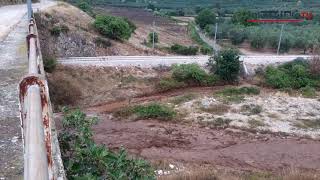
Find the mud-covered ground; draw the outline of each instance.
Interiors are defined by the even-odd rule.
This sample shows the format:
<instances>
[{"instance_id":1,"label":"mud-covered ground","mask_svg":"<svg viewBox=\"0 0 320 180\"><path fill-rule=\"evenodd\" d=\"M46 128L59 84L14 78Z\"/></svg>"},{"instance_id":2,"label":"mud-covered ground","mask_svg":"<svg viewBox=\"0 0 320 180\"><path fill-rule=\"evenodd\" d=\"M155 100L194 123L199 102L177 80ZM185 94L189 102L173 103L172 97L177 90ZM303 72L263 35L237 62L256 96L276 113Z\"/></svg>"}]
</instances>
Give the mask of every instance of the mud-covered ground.
<instances>
[{"instance_id":1,"label":"mud-covered ground","mask_svg":"<svg viewBox=\"0 0 320 180\"><path fill-rule=\"evenodd\" d=\"M128 105L128 101L115 102L87 109L88 113L98 115L100 122L94 128L96 141L116 150L122 146L128 149L130 153L143 157L153 162L164 161L177 167L174 171L182 171L187 164L206 165L244 172L253 171L273 172L278 173L288 169L308 170L319 172L320 168L319 157L320 142L316 135L313 139L304 136L314 133L318 134L314 127L300 129L292 124L292 131L288 132L282 125L297 121L294 117L298 114L306 118L313 118L319 115L311 115L310 111L319 112L315 109L319 104L317 99L308 99L300 97L290 97L282 94L282 96L273 90L263 90L259 96L247 96L242 103L229 104L228 111L220 110L209 113L199 110L202 103L210 105L209 96L215 97L215 93L225 87L215 87L213 88L194 88L181 90L139 98L133 98L130 103L135 104L154 102L167 103L171 104L181 97L192 94L199 94L194 99L180 104L175 104L175 110L181 115L177 119L167 122L150 119L146 120L133 121L129 119L114 118L111 113ZM240 111L234 110L244 105L264 102L261 114L250 115ZM214 116L229 118L234 121L224 128L217 128L209 122L216 120ZM257 118L264 123L250 122L253 118ZM210 102L214 104L220 102L216 100ZM271 111L276 115L270 115ZM239 120L241 116L243 121Z\"/></svg>"},{"instance_id":2,"label":"mud-covered ground","mask_svg":"<svg viewBox=\"0 0 320 180\"><path fill-rule=\"evenodd\" d=\"M116 67L88 67L84 68L64 66L58 66L55 72L48 75L51 97L54 103L58 102L62 105L69 100L73 103L73 106L81 108L90 115L98 116L101 121L94 127L95 139L98 143L104 144L113 149L117 149L123 146L131 153L142 157L153 162L165 161L175 165L177 171L181 171L190 164L205 165L240 171L256 171L279 172L285 169L296 169L320 172L320 155L318 149L320 148L319 133L320 104L318 97L312 98L304 98L297 92L291 95L271 89L260 87L260 94L254 95L244 95L234 99L218 94L228 86L200 87L178 89L163 93L157 92L156 85L160 78L168 76L169 69L165 68ZM178 116L170 121L158 121L153 119L136 121L129 118L113 118L113 112L131 105L151 103L149 102L158 102L169 106L177 112ZM253 86L243 81L239 86L229 86L227 87Z\"/></svg>"},{"instance_id":3,"label":"mud-covered ground","mask_svg":"<svg viewBox=\"0 0 320 180\"><path fill-rule=\"evenodd\" d=\"M99 143L104 144L111 148L117 149L122 146L126 148L132 153L139 155L149 160L167 161L177 166L182 162L186 163L207 164L214 166L220 166L236 170L252 170L273 171L278 172L288 168L296 168L320 170L320 153L318 150L320 147L320 142L315 140L270 134L257 134L230 128L222 130L216 129L211 129L206 127L195 125L165 122L161 122L153 120L145 120L129 122L111 120L110 116L104 115L99 116L101 120L99 124L94 127L95 135L95 140Z\"/></svg>"}]
</instances>

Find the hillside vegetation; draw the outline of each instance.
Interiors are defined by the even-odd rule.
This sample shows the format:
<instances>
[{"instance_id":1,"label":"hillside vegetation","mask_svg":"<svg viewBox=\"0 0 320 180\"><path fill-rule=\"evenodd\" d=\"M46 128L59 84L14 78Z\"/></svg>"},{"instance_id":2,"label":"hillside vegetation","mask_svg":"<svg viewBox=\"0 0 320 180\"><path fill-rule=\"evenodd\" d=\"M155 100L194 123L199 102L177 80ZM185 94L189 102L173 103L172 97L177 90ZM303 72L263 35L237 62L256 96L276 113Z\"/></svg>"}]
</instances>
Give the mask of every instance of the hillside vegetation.
<instances>
[{"instance_id":1,"label":"hillside vegetation","mask_svg":"<svg viewBox=\"0 0 320 180\"><path fill-rule=\"evenodd\" d=\"M94 26L95 19L85 12L74 6L64 3L60 3L56 6L54 6L36 14L36 19L40 36L40 43L42 47L42 53L45 59L55 57L57 58L62 57L85 56L97 56L120 55L146 55L151 53L150 50L139 47L128 41L121 41L111 35L106 35L98 31ZM130 37L131 32L125 32L125 39ZM125 21L124 26L132 28L131 25L126 23ZM121 18L114 18L117 23L119 19L123 22ZM99 24L99 28L110 27L108 26L102 26ZM158 54L158 52L153 52L154 54Z\"/></svg>"}]
</instances>

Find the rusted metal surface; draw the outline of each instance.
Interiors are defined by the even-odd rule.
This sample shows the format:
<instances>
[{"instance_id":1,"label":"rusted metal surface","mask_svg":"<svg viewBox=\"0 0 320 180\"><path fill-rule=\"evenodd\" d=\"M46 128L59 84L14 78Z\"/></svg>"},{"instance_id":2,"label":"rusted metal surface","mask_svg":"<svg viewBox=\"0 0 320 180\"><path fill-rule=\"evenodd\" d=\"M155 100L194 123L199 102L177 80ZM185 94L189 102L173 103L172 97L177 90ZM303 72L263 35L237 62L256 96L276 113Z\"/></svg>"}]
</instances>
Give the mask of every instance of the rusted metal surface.
<instances>
[{"instance_id":1,"label":"rusted metal surface","mask_svg":"<svg viewBox=\"0 0 320 180\"><path fill-rule=\"evenodd\" d=\"M33 179L46 179L50 180L61 179L65 179L63 167L61 159L60 149L57 143L57 135L53 127L54 126L52 108L51 106L48 87L43 66L42 58L36 25L32 18L29 25L29 33L27 37L29 68L29 73L21 81L19 87L19 92L21 125L23 134L24 152L25 156L24 179L28 180Z\"/></svg>"}]
</instances>

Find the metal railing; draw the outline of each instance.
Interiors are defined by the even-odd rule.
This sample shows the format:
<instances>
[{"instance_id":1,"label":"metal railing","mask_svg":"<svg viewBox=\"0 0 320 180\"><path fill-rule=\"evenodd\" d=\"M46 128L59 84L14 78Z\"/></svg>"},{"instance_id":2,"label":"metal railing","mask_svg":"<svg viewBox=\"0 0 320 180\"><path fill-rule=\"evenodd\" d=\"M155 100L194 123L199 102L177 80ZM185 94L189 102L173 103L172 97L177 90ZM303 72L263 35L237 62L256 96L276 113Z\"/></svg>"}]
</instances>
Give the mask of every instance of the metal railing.
<instances>
[{"instance_id":1,"label":"metal railing","mask_svg":"<svg viewBox=\"0 0 320 180\"><path fill-rule=\"evenodd\" d=\"M48 87L43 66L42 57L38 37L37 26L32 18L29 25L29 32L27 36L28 56L28 75L23 78L19 85L20 97L20 106L21 122L24 151L24 180L43 180L64 179L64 171L62 175L56 172L63 171L59 146L56 142L56 132L52 132L53 120L52 108L51 106ZM58 166L62 167L62 170L58 168L56 167Z\"/></svg>"}]
</instances>

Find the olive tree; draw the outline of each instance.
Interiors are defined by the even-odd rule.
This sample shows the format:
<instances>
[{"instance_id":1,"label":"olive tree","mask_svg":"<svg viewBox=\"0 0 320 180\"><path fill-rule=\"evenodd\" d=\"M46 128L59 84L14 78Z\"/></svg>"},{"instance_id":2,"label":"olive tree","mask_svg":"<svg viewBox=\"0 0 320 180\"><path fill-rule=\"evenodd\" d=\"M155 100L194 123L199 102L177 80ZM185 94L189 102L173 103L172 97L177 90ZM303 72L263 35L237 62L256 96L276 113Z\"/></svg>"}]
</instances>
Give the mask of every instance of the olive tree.
<instances>
[{"instance_id":1,"label":"olive tree","mask_svg":"<svg viewBox=\"0 0 320 180\"><path fill-rule=\"evenodd\" d=\"M207 25L211 24L215 24L216 20L216 14L212 11L214 10L207 9L203 9L205 10L200 11L198 15L199 16L196 16L195 20L197 24L198 24L201 29L204 29Z\"/></svg>"}]
</instances>

